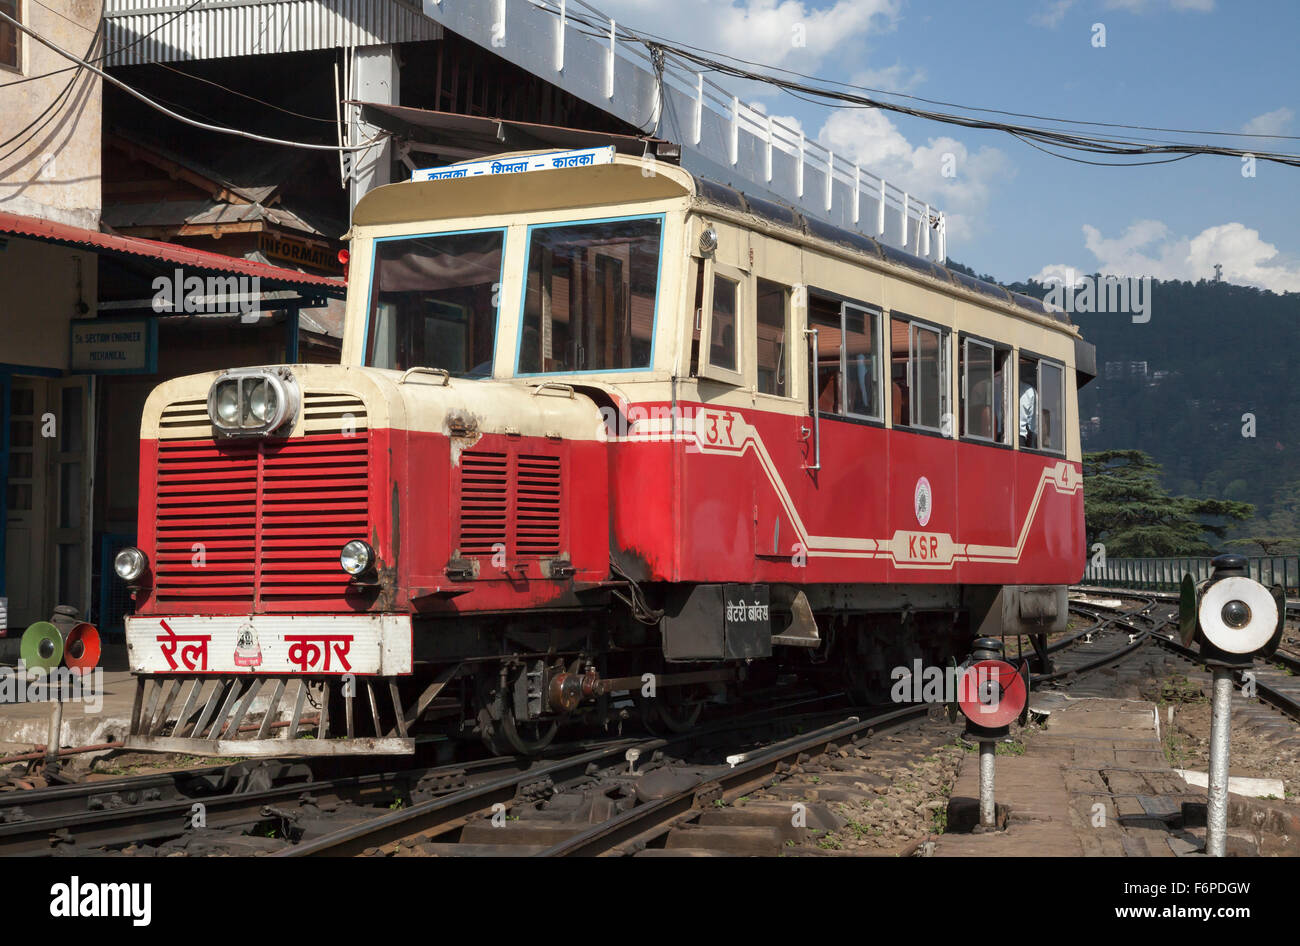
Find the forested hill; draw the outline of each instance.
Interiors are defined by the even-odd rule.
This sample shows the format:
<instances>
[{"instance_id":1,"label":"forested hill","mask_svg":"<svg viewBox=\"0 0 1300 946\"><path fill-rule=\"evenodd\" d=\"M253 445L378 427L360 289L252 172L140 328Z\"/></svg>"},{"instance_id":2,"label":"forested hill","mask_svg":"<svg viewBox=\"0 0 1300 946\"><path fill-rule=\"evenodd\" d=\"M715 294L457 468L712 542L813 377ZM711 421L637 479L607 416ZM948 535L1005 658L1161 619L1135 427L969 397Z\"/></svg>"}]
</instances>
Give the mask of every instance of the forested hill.
<instances>
[{"instance_id":1,"label":"forested hill","mask_svg":"<svg viewBox=\"0 0 1300 946\"><path fill-rule=\"evenodd\" d=\"M1135 325L1130 314L1070 314L1086 339L1096 345L1099 376L1079 393L1084 451L1135 448L1146 452L1164 467L1163 486L1176 495L1244 501L1257 505L1256 522L1268 517L1281 490L1289 484L1300 485L1300 293L1279 294L1220 282L1152 282L1149 322ZM1009 287L1043 299L1050 287L1032 282ZM1249 522L1233 534L1249 534Z\"/></svg>"}]
</instances>

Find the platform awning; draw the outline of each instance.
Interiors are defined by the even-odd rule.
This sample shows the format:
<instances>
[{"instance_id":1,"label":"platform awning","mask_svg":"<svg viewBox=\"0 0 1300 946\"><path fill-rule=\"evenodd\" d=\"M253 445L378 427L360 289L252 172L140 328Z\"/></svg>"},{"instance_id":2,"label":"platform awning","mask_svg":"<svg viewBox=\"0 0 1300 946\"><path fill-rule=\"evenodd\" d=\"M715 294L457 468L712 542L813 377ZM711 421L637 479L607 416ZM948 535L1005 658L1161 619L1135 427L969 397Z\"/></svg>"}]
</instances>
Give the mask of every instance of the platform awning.
<instances>
[{"instance_id":1,"label":"platform awning","mask_svg":"<svg viewBox=\"0 0 1300 946\"><path fill-rule=\"evenodd\" d=\"M324 297L343 298L346 294L346 281L336 278L308 273L149 239L108 234L32 217L0 211L0 233L68 246L82 247L98 254L126 258L144 258L202 272L257 277L265 291L294 290Z\"/></svg>"},{"instance_id":2,"label":"platform awning","mask_svg":"<svg viewBox=\"0 0 1300 946\"><path fill-rule=\"evenodd\" d=\"M362 117L367 122L408 138L436 142L441 152L454 157L474 157L505 152L551 148L566 149L613 146L618 153L639 156L649 151L659 159L676 160L679 148L661 139L486 117L464 115L388 104L354 102L363 108Z\"/></svg>"}]
</instances>

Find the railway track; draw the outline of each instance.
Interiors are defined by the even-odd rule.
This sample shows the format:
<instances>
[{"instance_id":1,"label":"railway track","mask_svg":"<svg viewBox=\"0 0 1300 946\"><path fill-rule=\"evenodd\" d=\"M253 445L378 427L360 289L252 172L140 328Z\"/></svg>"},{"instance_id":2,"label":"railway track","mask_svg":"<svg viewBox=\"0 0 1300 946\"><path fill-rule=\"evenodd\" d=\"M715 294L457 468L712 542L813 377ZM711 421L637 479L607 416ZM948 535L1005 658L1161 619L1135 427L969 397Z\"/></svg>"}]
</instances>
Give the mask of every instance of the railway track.
<instances>
[{"instance_id":1,"label":"railway track","mask_svg":"<svg viewBox=\"0 0 1300 946\"><path fill-rule=\"evenodd\" d=\"M831 784L853 785L871 777L867 748L877 737L926 719L931 706L920 704L856 710L826 708L827 694L811 698L801 691L788 699L672 737L620 738L558 746L540 760L503 757L448 764L369 770L360 760L268 760L0 794L0 854L44 856L97 851L151 853L261 853L289 857L408 853L447 856L517 855L562 856L693 853L778 853L816 828L794 825L792 803L772 800L735 807L732 802L790 779L792 788L821 784L822 776L800 776L808 763ZM1075 677L1118 662L1144 645L1158 623L1141 608L1121 614L1084 606L1093 623L1049 645L1053 668L1034 677L1034 685L1065 685Z\"/></svg>"},{"instance_id":2,"label":"railway track","mask_svg":"<svg viewBox=\"0 0 1300 946\"><path fill-rule=\"evenodd\" d=\"M798 832L795 805L781 805L775 820L770 806L722 826L699 824L705 814L775 782L804 762L864 742L876 734L928 716L929 706L919 703L862 718L852 716L747 752L725 755L724 742L714 746L713 758L701 762L668 740L650 740L625 749L589 753L513 778L388 815L282 851L280 857L401 853L405 848L423 855L460 856L526 855L545 857L714 852L737 853L735 845L768 841L774 854ZM546 804L529 808L523 816L508 815L541 779L548 780ZM669 834L693 831L701 839L702 847L664 846Z\"/></svg>"},{"instance_id":3,"label":"railway track","mask_svg":"<svg viewBox=\"0 0 1300 946\"><path fill-rule=\"evenodd\" d=\"M1192 664L1201 665L1197 651L1182 644L1175 629L1177 624L1177 595L1159 592L1088 588L1087 593L1091 595L1103 593L1114 598L1128 598L1139 603L1138 607L1126 610L1109 606L1097 601L1082 605L1071 600L1071 610L1083 614L1098 616L1110 612L1110 622L1131 628L1135 633L1144 632L1161 647ZM1248 681L1243 672L1234 672L1234 681L1238 689L1253 687L1255 697L1300 723L1300 655L1281 649L1269 659L1257 659L1251 672L1253 679ZM1288 603L1288 617L1292 609Z\"/></svg>"},{"instance_id":4,"label":"railway track","mask_svg":"<svg viewBox=\"0 0 1300 946\"><path fill-rule=\"evenodd\" d=\"M931 704L868 710L770 744L727 755L722 748L705 760L669 756L675 748L662 740L630 747L619 759L612 752L581 760L587 767L579 778L561 779L543 787L544 799L520 797L524 779L506 779L480 790L438 800L407 812L397 812L282 851L276 856L360 855L488 856L501 855L554 857L778 854L807 835L813 824L799 825L797 796L799 785L820 797L828 786L860 786L871 777L870 747L884 735L930 720ZM1123 660L1144 645L1150 630L1134 632L1114 618L1099 615L1092 625L1048 647L1056 666L1033 682L1066 685L1075 677ZM738 799L784 786L783 798L735 805ZM575 766L561 766L558 774L572 776ZM637 771L637 760L650 758L649 766ZM952 736L957 725L946 723Z\"/></svg>"}]
</instances>

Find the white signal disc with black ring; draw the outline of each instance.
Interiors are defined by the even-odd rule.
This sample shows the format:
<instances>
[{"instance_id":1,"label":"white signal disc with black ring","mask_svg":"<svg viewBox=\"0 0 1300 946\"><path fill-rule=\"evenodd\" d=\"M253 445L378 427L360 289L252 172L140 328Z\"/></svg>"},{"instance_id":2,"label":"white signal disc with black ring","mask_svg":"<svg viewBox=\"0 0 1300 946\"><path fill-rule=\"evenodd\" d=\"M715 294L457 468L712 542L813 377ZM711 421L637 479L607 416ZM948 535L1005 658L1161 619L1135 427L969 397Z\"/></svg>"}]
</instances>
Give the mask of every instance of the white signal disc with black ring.
<instances>
[{"instance_id":1,"label":"white signal disc with black ring","mask_svg":"<svg viewBox=\"0 0 1300 946\"><path fill-rule=\"evenodd\" d=\"M1212 583L1204 592L1199 609L1201 631L1213 646L1227 653L1248 654L1264 648L1277 630L1278 611L1277 605L1270 591L1258 582L1242 576L1232 576ZM1234 602L1244 604L1247 608L1245 624L1235 627L1226 622L1223 612L1225 606Z\"/></svg>"}]
</instances>

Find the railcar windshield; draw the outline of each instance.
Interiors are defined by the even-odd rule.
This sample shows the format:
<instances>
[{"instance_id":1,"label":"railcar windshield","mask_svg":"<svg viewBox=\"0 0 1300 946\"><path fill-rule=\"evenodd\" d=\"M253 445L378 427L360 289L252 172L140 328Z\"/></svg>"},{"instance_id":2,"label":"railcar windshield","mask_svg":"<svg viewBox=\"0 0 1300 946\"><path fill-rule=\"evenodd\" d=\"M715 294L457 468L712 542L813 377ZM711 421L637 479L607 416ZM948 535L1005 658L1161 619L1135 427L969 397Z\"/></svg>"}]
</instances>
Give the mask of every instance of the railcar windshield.
<instances>
[{"instance_id":1,"label":"railcar windshield","mask_svg":"<svg viewBox=\"0 0 1300 946\"><path fill-rule=\"evenodd\" d=\"M375 243L365 364L375 367L402 370L414 367L445 369L454 377L490 377L496 336L505 230L492 230L387 239Z\"/></svg>"},{"instance_id":2,"label":"railcar windshield","mask_svg":"<svg viewBox=\"0 0 1300 946\"><path fill-rule=\"evenodd\" d=\"M644 369L650 367L659 277L663 218L659 216L535 226L529 229L526 280L516 372L523 374Z\"/></svg>"}]
</instances>

